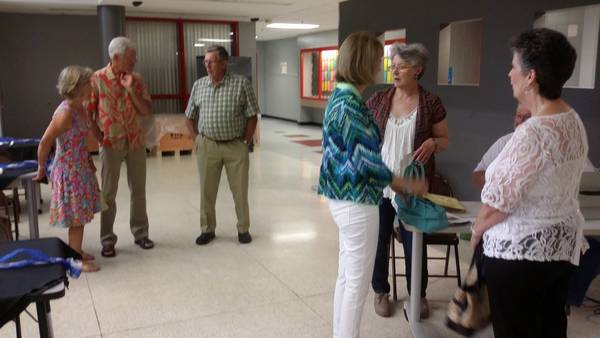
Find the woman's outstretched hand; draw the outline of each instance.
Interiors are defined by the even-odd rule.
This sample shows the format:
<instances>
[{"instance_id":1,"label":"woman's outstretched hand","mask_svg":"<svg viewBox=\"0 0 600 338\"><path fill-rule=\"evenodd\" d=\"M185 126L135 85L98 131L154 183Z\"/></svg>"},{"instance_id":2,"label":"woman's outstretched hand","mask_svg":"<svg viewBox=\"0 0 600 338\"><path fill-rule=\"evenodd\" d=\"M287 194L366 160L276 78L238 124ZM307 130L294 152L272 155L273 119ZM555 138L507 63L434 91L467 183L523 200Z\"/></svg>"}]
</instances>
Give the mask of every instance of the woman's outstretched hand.
<instances>
[{"instance_id":1,"label":"woman's outstretched hand","mask_svg":"<svg viewBox=\"0 0 600 338\"><path fill-rule=\"evenodd\" d=\"M427 181L424 179L410 179L398 177L394 177L394 178L390 186L395 192L400 193L408 193L414 195L421 196L427 193L428 187Z\"/></svg>"}]
</instances>

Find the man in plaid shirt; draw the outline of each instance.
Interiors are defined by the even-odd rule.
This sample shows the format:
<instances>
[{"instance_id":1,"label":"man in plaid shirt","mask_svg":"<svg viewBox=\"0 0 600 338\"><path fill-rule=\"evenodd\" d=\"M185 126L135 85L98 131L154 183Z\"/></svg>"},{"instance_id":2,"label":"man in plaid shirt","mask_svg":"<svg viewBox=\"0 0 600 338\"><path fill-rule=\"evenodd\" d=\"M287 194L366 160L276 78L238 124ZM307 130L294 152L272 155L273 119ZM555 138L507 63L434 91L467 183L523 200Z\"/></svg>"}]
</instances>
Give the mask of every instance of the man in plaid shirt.
<instances>
[{"instance_id":1,"label":"man in plaid shirt","mask_svg":"<svg viewBox=\"0 0 600 338\"><path fill-rule=\"evenodd\" d=\"M249 232L250 225L248 199L249 153L249 149L257 123L257 115L259 111L257 100L249 80L244 77L227 72L228 54L223 46L210 46L207 51L204 62L208 75L196 81L192 89L186 112L188 127L196 137L198 152L198 162L201 190L201 234L196 240L196 244L205 245L215 238L216 219L215 206L222 168L224 165L234 201L237 218L238 239L240 243L249 243L252 239Z\"/></svg>"}]
</instances>

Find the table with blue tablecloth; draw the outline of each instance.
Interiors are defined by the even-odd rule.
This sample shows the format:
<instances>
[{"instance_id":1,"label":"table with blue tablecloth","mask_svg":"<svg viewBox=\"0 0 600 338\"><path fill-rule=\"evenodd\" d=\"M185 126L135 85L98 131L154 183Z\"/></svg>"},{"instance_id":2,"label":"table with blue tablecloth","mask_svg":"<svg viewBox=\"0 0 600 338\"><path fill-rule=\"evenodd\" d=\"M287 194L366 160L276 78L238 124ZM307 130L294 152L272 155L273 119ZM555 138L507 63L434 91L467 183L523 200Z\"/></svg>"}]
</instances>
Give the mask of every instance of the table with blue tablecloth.
<instances>
[{"instance_id":1,"label":"table with blue tablecloth","mask_svg":"<svg viewBox=\"0 0 600 338\"><path fill-rule=\"evenodd\" d=\"M32 160L37 158L37 150L41 139L33 138L24 138L0 137L0 162L18 162L26 160Z\"/></svg>"},{"instance_id":2,"label":"table with blue tablecloth","mask_svg":"<svg viewBox=\"0 0 600 338\"><path fill-rule=\"evenodd\" d=\"M64 265L58 264L36 265L10 269L0 269L0 327L17 317L29 304L36 303L40 337L53 337L50 313L50 300L63 297L65 293L65 288L68 284L67 269ZM58 238L45 238L41 239L0 243L0 258L16 249L36 249L51 257L73 258L81 261L81 256ZM23 257L16 256L15 260L23 259Z\"/></svg>"}]
</instances>

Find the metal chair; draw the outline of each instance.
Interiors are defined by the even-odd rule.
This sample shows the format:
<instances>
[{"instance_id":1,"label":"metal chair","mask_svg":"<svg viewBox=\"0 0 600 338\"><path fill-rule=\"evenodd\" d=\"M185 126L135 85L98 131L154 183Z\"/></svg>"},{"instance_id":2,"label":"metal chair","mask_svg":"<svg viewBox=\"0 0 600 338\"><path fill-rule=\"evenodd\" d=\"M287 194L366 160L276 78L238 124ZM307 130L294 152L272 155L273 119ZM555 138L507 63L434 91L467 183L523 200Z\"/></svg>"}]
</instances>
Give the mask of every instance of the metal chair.
<instances>
[{"instance_id":1,"label":"metal chair","mask_svg":"<svg viewBox=\"0 0 600 338\"><path fill-rule=\"evenodd\" d=\"M10 212L9 200L4 193L0 190L0 242L9 241L13 241L11 221L10 220ZM16 331L16 338L22 338L21 329L20 316L18 314L14 319Z\"/></svg>"},{"instance_id":2,"label":"metal chair","mask_svg":"<svg viewBox=\"0 0 600 338\"><path fill-rule=\"evenodd\" d=\"M444 274L429 274L429 277L452 278L457 278L457 286L460 286L461 280L459 255L458 251L459 237L455 234L430 234L424 237L424 241L426 245L439 245L446 246L446 255L442 257L434 256L427 256L428 260L445 260ZM398 228L395 228L390 243L390 261L392 269L392 293L394 301L397 301L397 285L396 281L397 277L401 277L406 276L406 273L396 273L396 261L406 258L403 256L397 256L395 250L395 240L402 244L402 239ZM447 179L439 174L435 173L430 183L430 191L437 194L454 197L453 191ZM455 264L456 268L456 274L448 274L451 247L454 247Z\"/></svg>"}]
</instances>

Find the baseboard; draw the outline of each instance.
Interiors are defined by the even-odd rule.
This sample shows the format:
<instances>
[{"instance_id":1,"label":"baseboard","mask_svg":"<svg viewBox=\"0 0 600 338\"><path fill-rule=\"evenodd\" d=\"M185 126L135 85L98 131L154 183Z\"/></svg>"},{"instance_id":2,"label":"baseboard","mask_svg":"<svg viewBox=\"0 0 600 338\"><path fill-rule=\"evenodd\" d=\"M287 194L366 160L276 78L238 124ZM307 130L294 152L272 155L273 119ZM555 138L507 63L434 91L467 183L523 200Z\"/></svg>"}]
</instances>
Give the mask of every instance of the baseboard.
<instances>
[{"instance_id":1,"label":"baseboard","mask_svg":"<svg viewBox=\"0 0 600 338\"><path fill-rule=\"evenodd\" d=\"M277 116L269 115L262 113L261 116L261 118L265 117L268 118L285 121L290 122L298 123L298 121L293 119L281 117Z\"/></svg>"},{"instance_id":2,"label":"baseboard","mask_svg":"<svg viewBox=\"0 0 600 338\"><path fill-rule=\"evenodd\" d=\"M298 125L307 126L317 126L322 127L322 123L319 123L310 121L308 122L298 122L297 121Z\"/></svg>"},{"instance_id":3,"label":"baseboard","mask_svg":"<svg viewBox=\"0 0 600 338\"><path fill-rule=\"evenodd\" d=\"M262 113L264 114L261 114L261 118L264 117L279 120L296 123L297 124L303 126L317 126L321 127L323 125L320 123L310 121L306 122L300 122L296 120L293 119L276 116L266 114Z\"/></svg>"}]
</instances>

